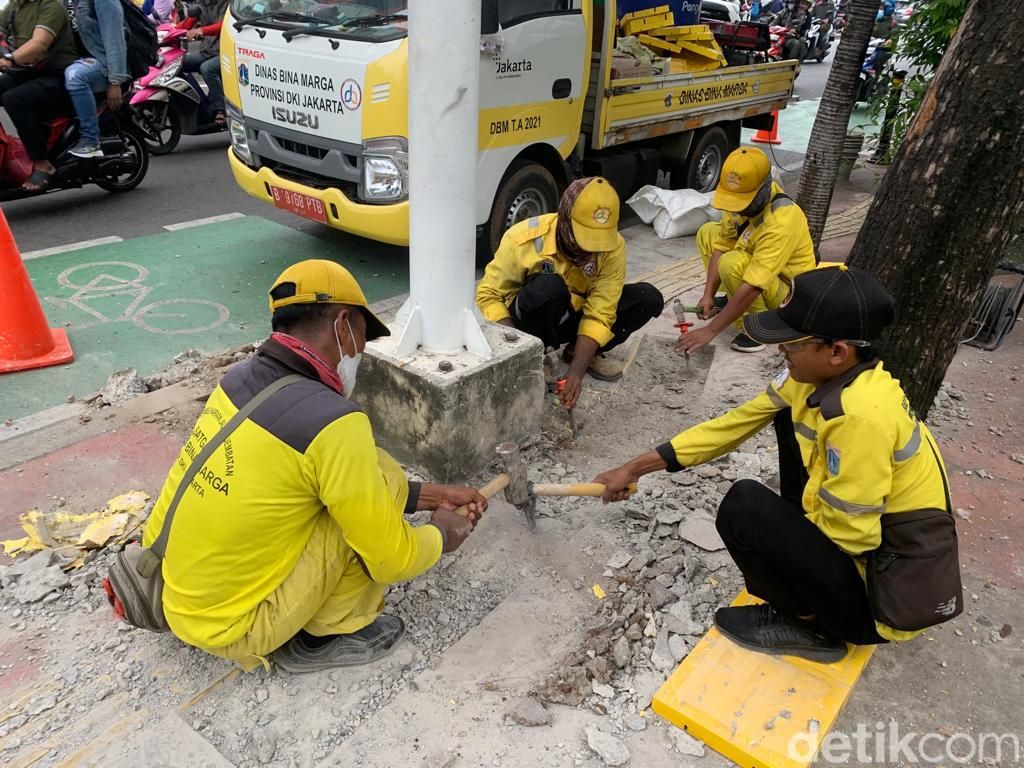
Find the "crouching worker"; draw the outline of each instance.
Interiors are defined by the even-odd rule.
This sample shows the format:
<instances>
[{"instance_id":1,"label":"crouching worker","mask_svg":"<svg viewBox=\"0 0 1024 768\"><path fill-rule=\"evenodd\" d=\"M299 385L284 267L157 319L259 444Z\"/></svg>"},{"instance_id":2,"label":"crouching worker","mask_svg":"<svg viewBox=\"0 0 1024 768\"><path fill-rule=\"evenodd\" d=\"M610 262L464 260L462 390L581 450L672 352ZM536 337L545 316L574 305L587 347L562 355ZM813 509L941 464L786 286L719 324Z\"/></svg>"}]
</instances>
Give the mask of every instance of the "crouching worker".
<instances>
[{"instance_id":1,"label":"crouching worker","mask_svg":"<svg viewBox=\"0 0 1024 768\"><path fill-rule=\"evenodd\" d=\"M721 457L773 422L779 448L781 495L753 480L737 481L721 501L716 525L750 592L766 604L719 608L714 624L727 637L748 649L832 663L846 655L847 644L872 644L913 638L922 629L949 619L963 609L955 531L944 470L932 435L911 411L903 391L878 358L875 341L892 319L893 301L879 283L866 272L841 266L815 270L795 277L791 300L779 309L750 316L743 322L747 335L764 343L778 343L788 366L760 395L722 416L686 430L661 446L595 478L606 485L605 502L625 498L626 485L655 470L679 471Z\"/></svg>"},{"instance_id":2,"label":"crouching worker","mask_svg":"<svg viewBox=\"0 0 1024 768\"><path fill-rule=\"evenodd\" d=\"M766 155L757 148L743 147L731 153L724 163L720 180L713 198L713 206L723 211L722 221L703 224L697 235L697 246L708 274L698 316L711 322L682 336L677 347L678 352L692 352L707 344L730 325L741 327L743 316L779 307L788 295L793 277L816 267L814 249L805 214L771 177L771 167ZM765 346L740 331L729 346L737 352L759 352ZM716 293L720 288L726 293L727 303L721 307L716 302Z\"/></svg>"},{"instance_id":3,"label":"crouching worker","mask_svg":"<svg viewBox=\"0 0 1024 768\"><path fill-rule=\"evenodd\" d=\"M564 192L557 213L529 218L508 229L476 290L476 302L484 317L491 322L512 326L541 339L548 351L567 345L562 358L570 363L561 400L566 407L573 408L580 394L583 376L588 373L598 380L614 381L622 377L623 364L603 354L621 343L663 311L663 295L648 283L625 284L626 266L625 240L618 234L619 197L608 181L597 176L574 181Z\"/></svg>"},{"instance_id":4,"label":"crouching worker","mask_svg":"<svg viewBox=\"0 0 1024 768\"><path fill-rule=\"evenodd\" d=\"M231 368L214 391L171 471L146 527L143 544L150 548L162 531L168 509L191 462L235 414L274 383L291 375L290 382L261 402L210 455L181 496L171 521L163 564L163 608L170 630L184 642L253 670L273 652L278 666L295 673L368 663L388 653L405 632L401 618L382 614L386 584L414 579L437 563L442 553L455 551L470 533L488 503L474 488L410 482L392 458L376 447L367 415L350 399L365 342L390 333L368 308L363 291L349 272L333 262L311 259L286 268L270 290L273 333L251 359ZM413 528L403 516L416 510L434 510L429 524ZM453 511L468 504L469 518Z\"/></svg>"}]
</instances>

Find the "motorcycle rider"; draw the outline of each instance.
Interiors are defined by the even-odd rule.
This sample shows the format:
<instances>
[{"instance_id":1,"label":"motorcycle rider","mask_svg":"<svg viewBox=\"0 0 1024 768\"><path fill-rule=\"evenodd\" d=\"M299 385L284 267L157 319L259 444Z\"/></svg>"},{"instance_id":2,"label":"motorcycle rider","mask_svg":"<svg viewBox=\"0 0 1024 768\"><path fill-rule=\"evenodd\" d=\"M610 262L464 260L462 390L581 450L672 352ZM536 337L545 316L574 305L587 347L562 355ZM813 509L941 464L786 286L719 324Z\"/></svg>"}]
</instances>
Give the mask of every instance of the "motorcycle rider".
<instances>
[{"instance_id":1,"label":"motorcycle rider","mask_svg":"<svg viewBox=\"0 0 1024 768\"><path fill-rule=\"evenodd\" d=\"M119 0L77 0L75 8L78 30L82 43L90 55L73 62L65 72L65 84L79 121L80 139L69 153L82 158L104 156L100 144L100 132L97 114L95 94L105 92L108 108L118 110L123 102L122 84L130 79L127 64L127 45L124 33L124 13Z\"/></svg>"},{"instance_id":2,"label":"motorcycle rider","mask_svg":"<svg viewBox=\"0 0 1024 768\"><path fill-rule=\"evenodd\" d=\"M0 57L0 101L8 113L33 164L33 171L21 188L27 192L43 192L48 186L57 169L47 156L48 121L71 112L71 105L64 87L64 70L78 55L67 12L60 0L12 0L0 13L0 30L6 38L5 52Z\"/></svg>"},{"instance_id":3,"label":"motorcycle rider","mask_svg":"<svg viewBox=\"0 0 1024 768\"><path fill-rule=\"evenodd\" d=\"M219 126L227 126L218 52L221 26L230 0L200 0L189 8L187 18L177 26L181 29L188 29L187 39L191 41L202 40L199 51L186 54L184 58L181 72L199 72L207 84L210 107L214 115L214 122Z\"/></svg>"},{"instance_id":4,"label":"motorcycle rider","mask_svg":"<svg viewBox=\"0 0 1024 768\"><path fill-rule=\"evenodd\" d=\"M807 51L807 43L806 38L812 19L809 12L811 5L810 0L800 0L798 7L792 14L786 25L788 29L787 39L783 45L783 60L790 60L803 61Z\"/></svg>"}]
</instances>

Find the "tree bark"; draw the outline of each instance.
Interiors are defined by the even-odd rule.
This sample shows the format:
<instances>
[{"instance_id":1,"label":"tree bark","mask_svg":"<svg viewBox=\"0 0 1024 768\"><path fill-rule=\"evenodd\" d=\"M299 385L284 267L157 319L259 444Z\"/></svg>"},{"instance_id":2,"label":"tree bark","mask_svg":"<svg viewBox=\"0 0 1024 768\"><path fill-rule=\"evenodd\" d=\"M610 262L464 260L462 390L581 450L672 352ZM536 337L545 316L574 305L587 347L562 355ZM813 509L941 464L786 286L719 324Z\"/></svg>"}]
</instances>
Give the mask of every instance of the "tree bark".
<instances>
[{"instance_id":1,"label":"tree bark","mask_svg":"<svg viewBox=\"0 0 1024 768\"><path fill-rule=\"evenodd\" d=\"M818 109L803 164L797 201L806 215L815 249L818 247L825 225L838 173L839 162L859 81L859 76L879 4L873 0L851 0L848 9L848 22L842 34Z\"/></svg>"},{"instance_id":2,"label":"tree bark","mask_svg":"<svg viewBox=\"0 0 1024 768\"><path fill-rule=\"evenodd\" d=\"M905 140L878 191L848 261L875 274L896 299L896 319L885 340L886 366L900 379L913 407L922 418L927 415L976 303L1013 237L1024 222L1024 81L1019 72L1020 42L1024 37L1024 12L1007 13L1002 0L974 0L946 53Z\"/></svg>"}]
</instances>

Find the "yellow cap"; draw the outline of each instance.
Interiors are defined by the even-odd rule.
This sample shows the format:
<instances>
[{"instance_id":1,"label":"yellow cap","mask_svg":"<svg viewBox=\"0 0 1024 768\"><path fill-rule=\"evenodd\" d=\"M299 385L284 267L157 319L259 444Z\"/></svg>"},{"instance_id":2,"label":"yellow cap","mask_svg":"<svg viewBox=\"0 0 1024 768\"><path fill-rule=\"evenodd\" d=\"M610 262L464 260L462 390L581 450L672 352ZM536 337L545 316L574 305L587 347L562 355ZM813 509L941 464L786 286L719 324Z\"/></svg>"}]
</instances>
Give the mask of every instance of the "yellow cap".
<instances>
[{"instance_id":1,"label":"yellow cap","mask_svg":"<svg viewBox=\"0 0 1024 768\"><path fill-rule=\"evenodd\" d=\"M771 171L770 162L762 150L751 147L743 147L732 152L726 159L723 165L720 180L714 195L712 205L720 210L731 212L740 212L748 207L764 183L770 178Z\"/></svg>"},{"instance_id":2,"label":"yellow cap","mask_svg":"<svg viewBox=\"0 0 1024 768\"><path fill-rule=\"evenodd\" d=\"M335 303L360 307L366 320L368 340L390 335L390 331L370 310L365 296L359 284L348 270L332 261L312 259L300 262L288 267L275 281L270 291L269 305L272 312L283 307L300 304Z\"/></svg>"},{"instance_id":3,"label":"yellow cap","mask_svg":"<svg viewBox=\"0 0 1024 768\"><path fill-rule=\"evenodd\" d=\"M573 206L571 214L573 232L578 245L584 250L592 253L613 251L617 247L619 238L617 229L620 205L619 197L610 183L602 177L596 177L583 188Z\"/></svg>"}]
</instances>

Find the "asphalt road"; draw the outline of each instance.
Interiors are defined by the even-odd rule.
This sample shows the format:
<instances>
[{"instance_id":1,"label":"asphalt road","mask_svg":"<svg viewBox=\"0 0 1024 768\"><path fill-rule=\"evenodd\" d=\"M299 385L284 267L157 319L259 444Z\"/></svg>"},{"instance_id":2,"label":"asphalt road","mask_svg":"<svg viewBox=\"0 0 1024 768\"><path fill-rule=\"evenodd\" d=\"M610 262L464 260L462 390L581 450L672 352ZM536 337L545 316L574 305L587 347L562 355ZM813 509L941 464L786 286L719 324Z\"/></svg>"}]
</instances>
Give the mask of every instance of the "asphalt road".
<instances>
[{"instance_id":1,"label":"asphalt road","mask_svg":"<svg viewBox=\"0 0 1024 768\"><path fill-rule=\"evenodd\" d=\"M80 190L56 192L37 198L5 203L3 209L21 251L32 251L111 236L127 239L163 232L166 225L237 212L264 217L338 245L359 239L275 209L246 195L234 183L226 158L229 137L225 133L211 136L183 137L178 148L170 156L152 157L149 172L140 187L129 193L111 194L92 186ZM796 96L805 101L821 97L831 64L831 57L822 63L806 62L795 86ZM380 245L381 249L392 250L390 246Z\"/></svg>"}]
</instances>

